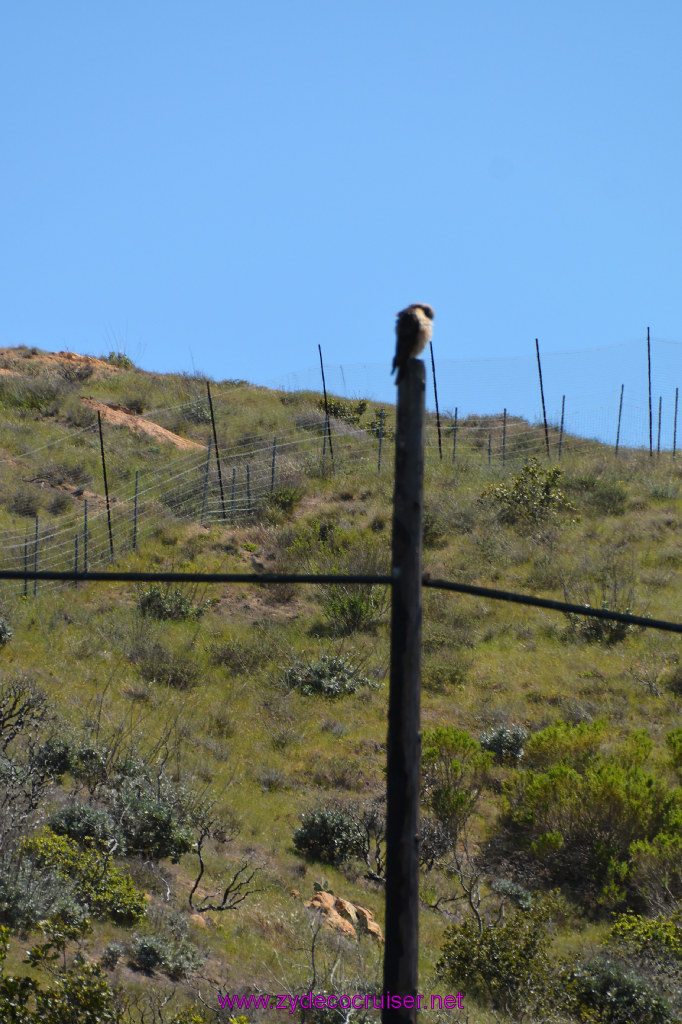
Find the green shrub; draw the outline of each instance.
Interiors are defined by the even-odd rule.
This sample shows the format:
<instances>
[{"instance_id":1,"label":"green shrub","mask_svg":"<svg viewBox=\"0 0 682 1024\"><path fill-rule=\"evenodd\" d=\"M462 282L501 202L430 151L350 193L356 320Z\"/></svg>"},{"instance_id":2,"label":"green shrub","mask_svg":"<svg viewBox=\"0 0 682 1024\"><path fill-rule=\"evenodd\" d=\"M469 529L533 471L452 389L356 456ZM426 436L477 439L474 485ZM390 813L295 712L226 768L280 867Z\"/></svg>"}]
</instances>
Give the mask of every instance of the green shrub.
<instances>
[{"instance_id":1,"label":"green shrub","mask_svg":"<svg viewBox=\"0 0 682 1024\"><path fill-rule=\"evenodd\" d=\"M175 620L201 616L211 602L207 601L196 605L193 600L193 595L187 594L182 587L174 587L155 583L142 592L137 603L142 615L164 620L170 619Z\"/></svg>"},{"instance_id":2,"label":"green shrub","mask_svg":"<svg viewBox=\"0 0 682 1024\"><path fill-rule=\"evenodd\" d=\"M307 696L318 695L333 699L355 693L361 687L371 685L370 680L361 674L357 668L348 657L324 655L319 659L308 664L297 660L285 673L285 682L292 689L297 689Z\"/></svg>"},{"instance_id":3,"label":"green shrub","mask_svg":"<svg viewBox=\"0 0 682 1024\"><path fill-rule=\"evenodd\" d=\"M185 978L194 973L201 967L205 959L195 945L186 939L173 937L169 938L156 935L135 935L128 947L127 956L129 965L138 970L152 975L158 968L174 980Z\"/></svg>"},{"instance_id":4,"label":"green shrub","mask_svg":"<svg viewBox=\"0 0 682 1024\"><path fill-rule=\"evenodd\" d=\"M665 743L669 749L672 766L682 781L682 728L677 728L666 735Z\"/></svg>"},{"instance_id":5,"label":"green shrub","mask_svg":"<svg viewBox=\"0 0 682 1024\"><path fill-rule=\"evenodd\" d=\"M57 835L45 827L42 831L22 844L22 852L42 872L54 872L64 880L73 884L77 900L99 917L109 917L120 922L133 922L142 917L147 909L143 894L136 889L129 876L114 866L106 849L94 842L85 849L80 849L75 841L65 836Z\"/></svg>"},{"instance_id":6,"label":"green shrub","mask_svg":"<svg viewBox=\"0 0 682 1024\"><path fill-rule=\"evenodd\" d=\"M94 843L115 850L120 855L125 854L125 843L122 833L109 813L102 809L78 802L74 802L53 812L50 816L48 824L51 830L58 835L64 835L73 840L81 846L88 846Z\"/></svg>"},{"instance_id":7,"label":"green shrub","mask_svg":"<svg viewBox=\"0 0 682 1024\"><path fill-rule=\"evenodd\" d=\"M364 837L360 827L351 814L337 808L323 808L303 813L301 826L293 833L293 845L297 851L308 858L332 864L339 864L362 854Z\"/></svg>"},{"instance_id":8,"label":"green shrub","mask_svg":"<svg viewBox=\"0 0 682 1024\"><path fill-rule=\"evenodd\" d=\"M60 737L54 736L49 738L35 749L33 753L33 762L37 770L57 779L72 768L74 761L74 753L70 740Z\"/></svg>"},{"instance_id":9,"label":"green shrub","mask_svg":"<svg viewBox=\"0 0 682 1024\"><path fill-rule=\"evenodd\" d=\"M40 508L39 493L32 489L24 488L15 492L10 499L8 506L9 511L17 515L31 518L35 518L38 514Z\"/></svg>"},{"instance_id":10,"label":"green shrub","mask_svg":"<svg viewBox=\"0 0 682 1024\"><path fill-rule=\"evenodd\" d=\"M291 515L303 496L303 486L290 486L282 485L269 494L266 498L266 509L276 510L285 515Z\"/></svg>"},{"instance_id":11,"label":"green shrub","mask_svg":"<svg viewBox=\"0 0 682 1024\"><path fill-rule=\"evenodd\" d=\"M126 949L121 943L115 942L110 942L105 947L100 957L100 964L105 968L112 971L116 966L119 960L125 955Z\"/></svg>"},{"instance_id":12,"label":"green shrub","mask_svg":"<svg viewBox=\"0 0 682 1024\"><path fill-rule=\"evenodd\" d=\"M543 771L554 765L561 764L582 771L599 756L600 747L606 735L606 720L598 719L590 723L579 723L575 725L565 722L559 722L536 732L527 739L525 747L524 763L528 768Z\"/></svg>"},{"instance_id":13,"label":"green shrub","mask_svg":"<svg viewBox=\"0 0 682 1024\"><path fill-rule=\"evenodd\" d=\"M663 955L682 962L682 911L678 911L669 917L659 916L652 919L629 913L617 915L611 929L611 937L635 951L637 955L654 958L658 958Z\"/></svg>"},{"instance_id":14,"label":"green shrub","mask_svg":"<svg viewBox=\"0 0 682 1024\"><path fill-rule=\"evenodd\" d=\"M196 396L190 400L181 407L181 413L188 422L198 425L210 423L211 419L210 409L207 398L203 396Z\"/></svg>"},{"instance_id":15,"label":"green shrub","mask_svg":"<svg viewBox=\"0 0 682 1024\"><path fill-rule=\"evenodd\" d=\"M519 762L524 754L524 747L529 735L526 729L519 725L508 727L503 725L483 733L480 738L481 747L485 750L493 753L496 764L514 764Z\"/></svg>"},{"instance_id":16,"label":"green shrub","mask_svg":"<svg viewBox=\"0 0 682 1024\"><path fill-rule=\"evenodd\" d=\"M516 776L510 787L510 820L518 838L540 860L544 862L554 878L581 887L597 886L610 901L624 897L622 885L634 867L637 841L650 841L663 834L678 835L682 818L682 790L670 790L663 780L646 772L639 766L626 767L614 760L598 759L581 773L564 764L554 764L544 772L525 771Z\"/></svg>"},{"instance_id":17,"label":"green shrub","mask_svg":"<svg viewBox=\"0 0 682 1024\"><path fill-rule=\"evenodd\" d=\"M119 351L110 351L106 357L100 357L105 361L121 369L134 369L134 362L126 355Z\"/></svg>"},{"instance_id":18,"label":"green shrub","mask_svg":"<svg viewBox=\"0 0 682 1024\"><path fill-rule=\"evenodd\" d=\"M386 610L385 594L380 593L380 588L370 585L339 584L329 586L323 598L323 611L333 634L339 636L347 636L357 631L373 629Z\"/></svg>"},{"instance_id":19,"label":"green shrub","mask_svg":"<svg viewBox=\"0 0 682 1024\"><path fill-rule=\"evenodd\" d=\"M475 809L488 776L489 769L493 759L492 753L482 750L481 745L466 732L449 727L442 727L435 730L424 732L422 744L422 790L424 802L448 833L454 842Z\"/></svg>"},{"instance_id":20,"label":"green shrub","mask_svg":"<svg viewBox=\"0 0 682 1024\"><path fill-rule=\"evenodd\" d=\"M53 984L49 989L42 988L38 981L26 975L13 977L4 973L4 964L7 954L9 935L7 928L0 928L0 1018L8 1024L120 1024L121 1018L114 1006L114 997L99 967L89 963L82 957L78 957L70 967L52 968ZM26 961L40 966L51 962L60 952L52 942L30 948Z\"/></svg>"},{"instance_id":21,"label":"green shrub","mask_svg":"<svg viewBox=\"0 0 682 1024\"><path fill-rule=\"evenodd\" d=\"M682 830L679 825L674 833L672 824L671 830L662 832L652 839L636 840L630 847L630 869L628 882L634 896L639 902L643 901L650 907L658 910L669 907L682 898Z\"/></svg>"},{"instance_id":22,"label":"green shrub","mask_svg":"<svg viewBox=\"0 0 682 1024\"><path fill-rule=\"evenodd\" d=\"M72 886L65 885L65 878L56 871L40 869L28 858L17 857L10 860L5 859L0 868L0 921L14 930L27 930L48 917L57 917L75 919L84 915L84 911L78 902Z\"/></svg>"},{"instance_id":23,"label":"green shrub","mask_svg":"<svg viewBox=\"0 0 682 1024\"><path fill-rule=\"evenodd\" d=\"M367 401L363 400L346 400L327 396L327 409L329 416L354 425L358 424L367 407ZM325 400L322 398L318 400L318 406L324 413L325 409Z\"/></svg>"},{"instance_id":24,"label":"green shrub","mask_svg":"<svg viewBox=\"0 0 682 1024\"><path fill-rule=\"evenodd\" d=\"M119 781L112 803L124 835L127 853L157 860L168 858L174 863L192 847L193 835L187 808L187 795L164 775L156 778L144 772L137 772Z\"/></svg>"},{"instance_id":25,"label":"green shrub","mask_svg":"<svg viewBox=\"0 0 682 1024\"><path fill-rule=\"evenodd\" d=\"M589 962L564 970L560 977L561 1002L576 1020L585 1022L606 1021L610 1024L666 1024L674 1019L669 1006L643 979L614 962L600 957Z\"/></svg>"},{"instance_id":26,"label":"green shrub","mask_svg":"<svg viewBox=\"0 0 682 1024\"><path fill-rule=\"evenodd\" d=\"M438 975L453 986L466 986L469 991L489 999L494 1012L509 1014L517 1021L527 1014L539 1014L550 1007L554 997L550 950L551 941L549 929L556 902L550 898L536 905L527 912L517 911L506 920L499 916L495 924L482 924L482 930L475 920L467 920L461 925L447 927L436 970Z\"/></svg>"},{"instance_id":27,"label":"green shrub","mask_svg":"<svg viewBox=\"0 0 682 1024\"><path fill-rule=\"evenodd\" d=\"M541 467L537 458L531 458L526 464L519 475L513 479L511 484L489 485L482 494L482 499L490 502L497 508L500 519L504 522L535 527L542 522L555 519L560 511L571 512L576 511L558 485L563 471L557 466L545 469Z\"/></svg>"},{"instance_id":28,"label":"green shrub","mask_svg":"<svg viewBox=\"0 0 682 1024\"><path fill-rule=\"evenodd\" d=\"M48 511L54 515L61 515L69 511L72 506L72 499L67 493L61 492L57 492L49 503L48 506Z\"/></svg>"}]
</instances>

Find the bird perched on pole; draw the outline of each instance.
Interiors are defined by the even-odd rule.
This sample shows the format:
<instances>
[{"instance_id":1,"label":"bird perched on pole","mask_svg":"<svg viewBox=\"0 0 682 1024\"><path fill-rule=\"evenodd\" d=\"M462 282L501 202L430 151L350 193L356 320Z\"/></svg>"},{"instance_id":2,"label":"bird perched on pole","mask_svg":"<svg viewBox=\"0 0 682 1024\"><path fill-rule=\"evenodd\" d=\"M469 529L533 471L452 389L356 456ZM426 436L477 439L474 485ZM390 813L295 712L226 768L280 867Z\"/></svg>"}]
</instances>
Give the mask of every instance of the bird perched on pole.
<instances>
[{"instance_id":1,"label":"bird perched on pole","mask_svg":"<svg viewBox=\"0 0 682 1024\"><path fill-rule=\"evenodd\" d=\"M417 356L426 346L431 339L434 310L429 304L417 303L409 306L397 314L396 330L397 338L396 354L393 361L392 372L397 368L396 385L400 382L404 368L409 360Z\"/></svg>"}]
</instances>

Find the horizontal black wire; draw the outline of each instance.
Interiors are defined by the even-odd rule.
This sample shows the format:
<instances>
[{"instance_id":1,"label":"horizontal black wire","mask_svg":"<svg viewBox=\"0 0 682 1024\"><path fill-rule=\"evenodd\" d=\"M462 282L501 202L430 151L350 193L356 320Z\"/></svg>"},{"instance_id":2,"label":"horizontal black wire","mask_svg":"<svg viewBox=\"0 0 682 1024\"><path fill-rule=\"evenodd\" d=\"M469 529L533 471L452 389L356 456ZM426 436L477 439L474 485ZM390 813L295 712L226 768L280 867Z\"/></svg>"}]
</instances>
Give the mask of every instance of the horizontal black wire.
<instances>
[{"instance_id":1,"label":"horizontal black wire","mask_svg":"<svg viewBox=\"0 0 682 1024\"><path fill-rule=\"evenodd\" d=\"M462 584L444 580L434 580L426 576L423 580L424 586L526 605L560 611L565 613L616 621L632 625L672 632L682 633L682 623L672 622L589 606L526 595L473 585Z\"/></svg>"},{"instance_id":2,"label":"horizontal black wire","mask_svg":"<svg viewBox=\"0 0 682 1024\"><path fill-rule=\"evenodd\" d=\"M92 571L86 572L40 570L0 570L0 579L33 581L96 582L234 583L276 584L281 583L304 584L368 584L391 585L394 579L386 574L361 575L321 574L317 575L285 574L169 572ZM589 617L616 621L631 625L671 632L682 633L682 624L589 606L526 595L485 587L435 579L425 574L421 583L427 587L478 596Z\"/></svg>"}]
</instances>

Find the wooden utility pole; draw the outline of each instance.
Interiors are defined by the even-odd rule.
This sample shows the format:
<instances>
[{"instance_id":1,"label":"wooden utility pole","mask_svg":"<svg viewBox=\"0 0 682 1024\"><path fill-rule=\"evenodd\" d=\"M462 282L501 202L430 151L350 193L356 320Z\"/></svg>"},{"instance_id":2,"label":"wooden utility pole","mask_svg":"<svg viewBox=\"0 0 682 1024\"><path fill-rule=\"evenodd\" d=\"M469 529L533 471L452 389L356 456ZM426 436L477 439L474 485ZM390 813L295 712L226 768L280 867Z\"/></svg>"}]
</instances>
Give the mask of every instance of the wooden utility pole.
<instances>
[{"instance_id":1,"label":"wooden utility pole","mask_svg":"<svg viewBox=\"0 0 682 1024\"><path fill-rule=\"evenodd\" d=\"M418 836L421 747L420 716L422 604L422 540L425 400L425 366L420 360L410 359L403 370L398 388L392 552L391 644L387 755L386 899L384 974L384 991L401 997L399 1008L382 1008L382 1024L415 1024L416 1010L402 1005L405 996L416 997L418 984L419 850Z\"/></svg>"}]
</instances>

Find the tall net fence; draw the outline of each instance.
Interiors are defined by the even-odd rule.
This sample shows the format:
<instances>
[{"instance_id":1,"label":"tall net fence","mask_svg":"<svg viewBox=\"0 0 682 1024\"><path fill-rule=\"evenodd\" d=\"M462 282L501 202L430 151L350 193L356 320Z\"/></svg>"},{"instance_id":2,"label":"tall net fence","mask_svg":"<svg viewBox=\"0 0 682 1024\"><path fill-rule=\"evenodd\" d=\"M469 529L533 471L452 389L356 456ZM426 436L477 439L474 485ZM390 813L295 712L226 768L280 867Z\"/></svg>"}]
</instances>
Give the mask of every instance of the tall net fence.
<instances>
[{"instance_id":1,"label":"tall net fence","mask_svg":"<svg viewBox=\"0 0 682 1024\"><path fill-rule=\"evenodd\" d=\"M560 426L563 406L565 432L615 446L616 438L623 447L648 448L650 443L649 416L648 354L646 338L583 351L555 353L540 351L547 422ZM451 414L457 409L460 419L484 413L508 411L533 423L542 421L543 415L535 344L530 342L527 355L510 358L449 358L452 350L476 351L476 342L442 343L436 338L433 346L439 409ZM660 450L672 450L674 441L676 399L682 380L682 344L651 337L652 447L656 450L659 444L659 402L660 406ZM386 362L345 367L331 362L324 367L328 392L348 398L365 398L382 402L395 402L395 392ZM322 389L319 362L308 369L270 381L271 386L290 391ZM435 410L435 396L429 351L424 353L427 370L427 408Z\"/></svg>"},{"instance_id":2,"label":"tall net fence","mask_svg":"<svg viewBox=\"0 0 682 1024\"><path fill-rule=\"evenodd\" d=\"M103 426L108 464L126 463L126 472L110 491L108 510L102 487L80 493L77 507L64 514L26 518L26 527L0 531L0 568L72 571L102 567L135 549L168 518L209 524L239 525L263 513L308 478L333 472L339 480L359 467L392 474L394 408L368 409L363 423L355 405L358 398L374 398L386 384L386 366L324 367L332 415L326 417L321 405L318 371L294 375L280 383L282 403L295 396L288 425L273 434L244 434L236 440L218 431L219 463L218 467L207 398L199 393L192 402L152 411L138 418L182 433L185 426L205 436L205 443L189 442L185 451L166 444L168 456L134 469L129 450L120 440L122 427ZM548 422L546 433L541 412L530 419L514 412L511 397L521 386L521 376L534 374L538 395L537 362L533 359L490 361L436 361L436 375L441 416L439 425L431 412L426 421L426 463L456 464L464 458L495 474L535 456L556 462L576 455L617 456L615 444L648 452L649 443L662 460L677 457L675 405L681 345L668 345L669 367L664 369L660 341L656 372L652 372L652 417L650 426L647 379L638 384L628 370L624 354L641 356L641 347L623 346L579 354L591 376L579 378L580 388L570 395L567 375L563 417L556 407L557 384L546 383L559 373L569 356L542 357ZM63 432L50 441L1 461L21 467L39 453L54 459L67 445L100 446L96 425ZM215 386L213 398L217 419L235 399L234 388ZM615 357L624 384L613 386L605 374ZM29 595L37 589L36 582L20 582L14 589ZM429 406L434 409L432 370L427 358ZM623 399L628 385L633 391L632 402ZM482 415L477 410L496 407L498 412ZM388 396L396 398L389 379ZM40 588L59 585L40 582Z\"/></svg>"}]
</instances>

